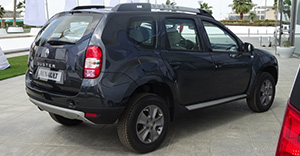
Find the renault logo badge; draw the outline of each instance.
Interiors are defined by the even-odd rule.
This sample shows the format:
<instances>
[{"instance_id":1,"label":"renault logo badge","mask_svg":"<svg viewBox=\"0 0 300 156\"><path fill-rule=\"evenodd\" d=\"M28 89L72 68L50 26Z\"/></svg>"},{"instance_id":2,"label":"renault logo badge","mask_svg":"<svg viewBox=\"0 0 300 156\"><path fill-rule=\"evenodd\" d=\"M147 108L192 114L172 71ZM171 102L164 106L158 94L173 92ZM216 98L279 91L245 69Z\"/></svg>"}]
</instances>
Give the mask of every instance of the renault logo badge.
<instances>
[{"instance_id":1,"label":"renault logo badge","mask_svg":"<svg viewBox=\"0 0 300 156\"><path fill-rule=\"evenodd\" d=\"M49 53L49 49L46 49L45 52L45 56L48 57L50 52Z\"/></svg>"}]
</instances>

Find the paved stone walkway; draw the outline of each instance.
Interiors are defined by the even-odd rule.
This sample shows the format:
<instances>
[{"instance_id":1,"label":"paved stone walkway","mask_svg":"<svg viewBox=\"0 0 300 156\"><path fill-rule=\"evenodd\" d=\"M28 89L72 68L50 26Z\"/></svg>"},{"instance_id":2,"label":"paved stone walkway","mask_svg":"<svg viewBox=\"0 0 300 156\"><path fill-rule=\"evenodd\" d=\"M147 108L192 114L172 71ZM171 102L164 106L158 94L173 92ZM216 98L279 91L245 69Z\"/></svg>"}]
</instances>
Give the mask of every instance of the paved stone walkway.
<instances>
[{"instance_id":1,"label":"paved stone walkway","mask_svg":"<svg viewBox=\"0 0 300 156\"><path fill-rule=\"evenodd\" d=\"M281 127L283 117L293 81L300 62L300 59L295 58L285 59L278 58L279 64L279 81L276 88L277 90L276 97L273 105L269 111L264 113L254 113L248 109L245 99L223 105L198 110L185 114L180 115L171 125L167 138L159 149L146 155L159 155L172 156L176 155L203 156L274 156ZM24 76L19 76L8 80L0 81L0 155L6 156L7 155L56 155L115 155L136 155L122 146L118 139L116 124L108 125L96 125L84 124L74 127L68 127L62 126L53 121L46 112L41 112L29 101L24 88ZM270 51L275 51L271 48L264 48Z\"/></svg>"}]
</instances>

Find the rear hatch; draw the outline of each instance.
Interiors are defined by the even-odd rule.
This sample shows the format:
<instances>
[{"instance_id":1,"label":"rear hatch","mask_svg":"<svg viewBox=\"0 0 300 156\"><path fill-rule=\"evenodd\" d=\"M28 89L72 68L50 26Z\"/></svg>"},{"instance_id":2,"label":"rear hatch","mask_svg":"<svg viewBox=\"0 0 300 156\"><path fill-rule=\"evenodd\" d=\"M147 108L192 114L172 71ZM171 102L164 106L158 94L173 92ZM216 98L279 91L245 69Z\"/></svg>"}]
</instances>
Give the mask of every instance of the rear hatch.
<instances>
[{"instance_id":1,"label":"rear hatch","mask_svg":"<svg viewBox=\"0 0 300 156\"><path fill-rule=\"evenodd\" d=\"M76 11L77 12L66 12L60 13L51 18L49 22L41 29L34 42L31 49L29 59L29 71L32 76L32 86L41 90L44 90L48 92L69 95L74 95L78 93L83 79L83 69L86 49L89 45L90 40L95 28L103 16L102 14L96 13Z\"/></svg>"}]
</instances>

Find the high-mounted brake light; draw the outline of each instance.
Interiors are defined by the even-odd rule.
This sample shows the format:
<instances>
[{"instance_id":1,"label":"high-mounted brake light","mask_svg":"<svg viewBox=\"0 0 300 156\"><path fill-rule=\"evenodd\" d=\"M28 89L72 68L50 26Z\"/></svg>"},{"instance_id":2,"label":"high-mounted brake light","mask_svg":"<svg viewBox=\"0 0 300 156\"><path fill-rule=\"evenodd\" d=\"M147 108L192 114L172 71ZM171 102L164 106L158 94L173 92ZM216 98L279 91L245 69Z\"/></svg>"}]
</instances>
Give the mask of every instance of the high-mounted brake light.
<instances>
[{"instance_id":1,"label":"high-mounted brake light","mask_svg":"<svg viewBox=\"0 0 300 156\"><path fill-rule=\"evenodd\" d=\"M276 156L288 156L288 155L292 156L296 156L300 155L300 111L290 104L288 104L286 111L280 136L278 143L277 149Z\"/></svg>"},{"instance_id":2,"label":"high-mounted brake light","mask_svg":"<svg viewBox=\"0 0 300 156\"><path fill-rule=\"evenodd\" d=\"M99 76L101 70L102 60L102 51L99 47L95 46L89 46L87 50L86 49L86 54L84 68L84 78L91 78L89 79L95 78Z\"/></svg>"}]
</instances>

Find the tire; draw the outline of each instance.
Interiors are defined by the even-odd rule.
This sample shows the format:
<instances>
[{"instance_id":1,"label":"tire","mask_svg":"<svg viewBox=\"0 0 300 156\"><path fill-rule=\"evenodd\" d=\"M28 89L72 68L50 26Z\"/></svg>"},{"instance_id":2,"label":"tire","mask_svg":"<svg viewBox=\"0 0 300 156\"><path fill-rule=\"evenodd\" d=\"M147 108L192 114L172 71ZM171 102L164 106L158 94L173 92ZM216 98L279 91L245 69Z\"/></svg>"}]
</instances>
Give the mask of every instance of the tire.
<instances>
[{"instance_id":1,"label":"tire","mask_svg":"<svg viewBox=\"0 0 300 156\"><path fill-rule=\"evenodd\" d=\"M119 119L117 126L118 134L120 140L123 145L129 149L136 152L141 153L145 153L150 152L158 148L164 140L167 133L170 120L169 111L165 101L157 95L148 93L143 93L135 96L129 101L128 105ZM150 117L148 113L152 114ZM140 132L140 134L137 133Z\"/></svg>"},{"instance_id":2,"label":"tire","mask_svg":"<svg viewBox=\"0 0 300 156\"><path fill-rule=\"evenodd\" d=\"M57 122L63 125L68 126L74 126L79 124L83 122L84 121L73 119L69 119L59 115L51 113L49 113L52 119Z\"/></svg>"},{"instance_id":3,"label":"tire","mask_svg":"<svg viewBox=\"0 0 300 156\"><path fill-rule=\"evenodd\" d=\"M275 95L275 81L272 75L266 72L262 72L258 77L258 79L256 82L253 90L249 97L248 96L247 101L249 108L255 112L264 112L268 110L270 110L269 109L273 103L273 102Z\"/></svg>"}]
</instances>

